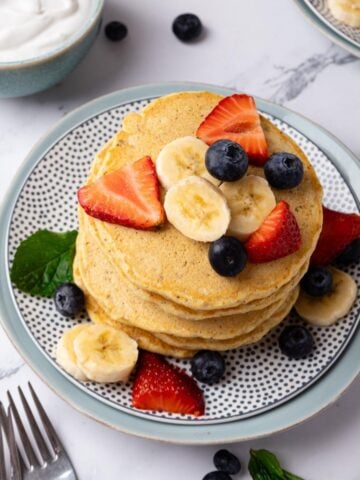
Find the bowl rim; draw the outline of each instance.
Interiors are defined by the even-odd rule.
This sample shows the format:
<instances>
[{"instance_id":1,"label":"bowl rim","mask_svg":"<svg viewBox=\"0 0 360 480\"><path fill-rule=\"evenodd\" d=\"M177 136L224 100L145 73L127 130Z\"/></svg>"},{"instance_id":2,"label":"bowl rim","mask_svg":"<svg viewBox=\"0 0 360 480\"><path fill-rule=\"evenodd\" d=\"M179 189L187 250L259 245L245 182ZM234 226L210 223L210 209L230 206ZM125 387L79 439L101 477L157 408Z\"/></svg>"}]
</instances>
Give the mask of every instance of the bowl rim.
<instances>
[{"instance_id":1,"label":"bowl rim","mask_svg":"<svg viewBox=\"0 0 360 480\"><path fill-rule=\"evenodd\" d=\"M18 61L12 61L4 62L0 61L0 72L32 67L38 65L48 62L64 54L80 43L94 27L102 13L105 1L106 0L94 0L93 10L90 17L86 22L84 27L81 28L79 32L72 36L59 47L51 50L35 57Z\"/></svg>"}]
</instances>

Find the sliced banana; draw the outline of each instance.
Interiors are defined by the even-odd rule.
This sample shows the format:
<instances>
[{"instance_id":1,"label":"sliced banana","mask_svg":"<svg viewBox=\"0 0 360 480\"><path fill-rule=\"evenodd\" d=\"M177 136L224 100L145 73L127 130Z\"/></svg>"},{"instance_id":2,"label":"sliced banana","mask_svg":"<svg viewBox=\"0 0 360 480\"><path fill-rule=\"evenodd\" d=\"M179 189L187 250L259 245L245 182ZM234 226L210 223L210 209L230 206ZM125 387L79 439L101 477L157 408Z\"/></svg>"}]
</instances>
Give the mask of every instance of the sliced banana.
<instances>
[{"instance_id":1,"label":"sliced banana","mask_svg":"<svg viewBox=\"0 0 360 480\"><path fill-rule=\"evenodd\" d=\"M78 334L74 340L74 350L77 360L78 365L88 378L96 382L115 382L127 380L136 363L138 356L138 350L136 342L123 332L109 326L103 325L89 325L89 327Z\"/></svg>"},{"instance_id":2,"label":"sliced banana","mask_svg":"<svg viewBox=\"0 0 360 480\"><path fill-rule=\"evenodd\" d=\"M264 178L253 175L249 175L235 182L226 182L221 185L220 188L227 200L231 213L231 221L229 226L228 233L237 237L243 242L254 232L259 228L265 219L276 206L276 199L268 183Z\"/></svg>"},{"instance_id":3,"label":"sliced banana","mask_svg":"<svg viewBox=\"0 0 360 480\"><path fill-rule=\"evenodd\" d=\"M205 242L210 242L216 240L226 233L228 227L230 222L230 211L225 198L219 189L203 178L195 176L190 176L180 181L171 187L166 193L164 203L164 207L168 221L184 235L194 240Z\"/></svg>"},{"instance_id":4,"label":"sliced banana","mask_svg":"<svg viewBox=\"0 0 360 480\"><path fill-rule=\"evenodd\" d=\"M63 335L58 343L56 353L56 358L59 365L68 373L75 378L81 381L86 381L87 377L78 364L76 356L74 350L74 341L78 334L88 328L89 325L85 324L80 324L66 331Z\"/></svg>"},{"instance_id":5,"label":"sliced banana","mask_svg":"<svg viewBox=\"0 0 360 480\"><path fill-rule=\"evenodd\" d=\"M336 0L328 0L328 5L331 12L334 17L341 22L345 23L350 26L354 28L360 27L360 5L357 3L350 3L343 0L342 1Z\"/></svg>"},{"instance_id":6,"label":"sliced banana","mask_svg":"<svg viewBox=\"0 0 360 480\"><path fill-rule=\"evenodd\" d=\"M198 138L191 136L186 136L174 140L165 146L160 152L156 161L156 170L159 180L163 187L167 190L173 185L184 178L194 175L205 178L216 185L220 182L210 175L207 170L205 164L205 154L208 149L208 145Z\"/></svg>"},{"instance_id":7,"label":"sliced banana","mask_svg":"<svg viewBox=\"0 0 360 480\"><path fill-rule=\"evenodd\" d=\"M299 315L313 325L322 326L328 326L333 324L338 320L348 314L357 296L357 285L351 276L344 272L333 267L328 267L333 276L333 283L332 290L326 295L322 297L311 297L302 290L295 305L295 309Z\"/></svg>"}]
</instances>

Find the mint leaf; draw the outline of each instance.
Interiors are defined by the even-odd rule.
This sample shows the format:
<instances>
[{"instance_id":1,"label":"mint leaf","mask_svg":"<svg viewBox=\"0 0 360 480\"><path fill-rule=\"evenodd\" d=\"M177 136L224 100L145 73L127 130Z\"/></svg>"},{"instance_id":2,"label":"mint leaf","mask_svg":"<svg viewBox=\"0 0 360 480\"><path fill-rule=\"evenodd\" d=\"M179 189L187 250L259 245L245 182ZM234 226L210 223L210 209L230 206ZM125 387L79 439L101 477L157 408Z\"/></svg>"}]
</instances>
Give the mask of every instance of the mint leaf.
<instances>
[{"instance_id":1,"label":"mint leaf","mask_svg":"<svg viewBox=\"0 0 360 480\"><path fill-rule=\"evenodd\" d=\"M283 470L276 456L271 452L267 450L254 450L250 449L250 459L249 463L248 468L253 480L305 480L287 471Z\"/></svg>"},{"instance_id":2,"label":"mint leaf","mask_svg":"<svg viewBox=\"0 0 360 480\"><path fill-rule=\"evenodd\" d=\"M73 279L72 268L75 251L75 244L77 236L77 231L71 231L63 233L58 233L45 230L40 230L23 240L17 249L11 270L11 280L19 290L33 295L37 295L45 297L51 297L58 286L65 282L71 282Z\"/></svg>"},{"instance_id":3,"label":"mint leaf","mask_svg":"<svg viewBox=\"0 0 360 480\"><path fill-rule=\"evenodd\" d=\"M304 479L287 471L284 470L285 478L284 476L285 480L304 480Z\"/></svg>"}]
</instances>

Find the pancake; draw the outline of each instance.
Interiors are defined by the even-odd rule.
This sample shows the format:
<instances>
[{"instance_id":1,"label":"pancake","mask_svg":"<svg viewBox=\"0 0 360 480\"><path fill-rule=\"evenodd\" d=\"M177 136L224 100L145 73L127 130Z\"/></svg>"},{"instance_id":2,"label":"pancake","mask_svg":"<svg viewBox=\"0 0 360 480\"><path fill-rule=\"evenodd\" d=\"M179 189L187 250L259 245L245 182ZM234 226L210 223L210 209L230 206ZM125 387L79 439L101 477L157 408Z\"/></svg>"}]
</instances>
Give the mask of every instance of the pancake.
<instances>
[{"instance_id":1,"label":"pancake","mask_svg":"<svg viewBox=\"0 0 360 480\"><path fill-rule=\"evenodd\" d=\"M108 316L114 320L121 319L125 323L150 332L169 334L187 338L199 337L204 338L222 340L245 334L251 331L272 315L286 300L288 295L269 306L258 311L199 321L191 321L167 314L154 303L145 301L135 297L132 292L121 279L105 255L102 255L96 243L91 240L91 236L81 229L77 241L77 253L74 265L74 279L77 284L85 284L86 289ZM296 285L308 267L305 263L294 285Z\"/></svg>"},{"instance_id":2,"label":"pancake","mask_svg":"<svg viewBox=\"0 0 360 480\"><path fill-rule=\"evenodd\" d=\"M304 166L304 179L298 187L290 190L273 190L277 200L283 199L288 202L299 224L302 236L302 247L291 255L269 263L256 265L248 263L244 271L235 278L225 278L218 275L212 270L207 257L208 244L196 242L184 236L168 223L158 231L141 231L112 224L89 218L89 226L117 270L122 272L131 282L141 289L158 295L193 310L214 310L231 308L270 296L292 279L309 258L315 247L322 225L322 190L313 168L300 148L288 137L267 120L261 118L270 153L278 151L288 151L300 157ZM176 138L193 134L201 121L222 97L208 92L184 92L166 96L154 101L140 114L131 114L124 119L123 127L103 158L96 160L89 178L90 182L102 175L117 169L146 155L150 155L155 161L161 148ZM250 167L248 173L263 176L263 169Z\"/></svg>"}]
</instances>

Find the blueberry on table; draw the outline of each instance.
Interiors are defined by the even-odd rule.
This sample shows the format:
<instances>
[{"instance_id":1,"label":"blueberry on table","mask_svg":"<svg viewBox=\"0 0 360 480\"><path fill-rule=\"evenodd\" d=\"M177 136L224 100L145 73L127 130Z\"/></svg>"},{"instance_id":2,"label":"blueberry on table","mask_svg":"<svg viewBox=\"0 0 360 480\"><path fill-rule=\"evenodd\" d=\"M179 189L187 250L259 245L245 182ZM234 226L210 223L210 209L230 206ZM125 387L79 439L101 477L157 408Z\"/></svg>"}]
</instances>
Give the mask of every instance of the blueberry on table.
<instances>
[{"instance_id":1,"label":"blueberry on table","mask_svg":"<svg viewBox=\"0 0 360 480\"><path fill-rule=\"evenodd\" d=\"M232 182L238 180L244 176L248 168L248 157L244 149L238 143L228 140L218 140L212 144L206 152L205 163L207 169L211 175L221 181Z\"/></svg>"},{"instance_id":2,"label":"blueberry on table","mask_svg":"<svg viewBox=\"0 0 360 480\"><path fill-rule=\"evenodd\" d=\"M173 32L181 41L186 42L193 40L200 36L202 29L202 24L198 16L190 13L180 14L182 15L177 16L173 22L172 27Z\"/></svg>"},{"instance_id":3,"label":"blueberry on table","mask_svg":"<svg viewBox=\"0 0 360 480\"><path fill-rule=\"evenodd\" d=\"M210 245L208 253L209 261L212 267L219 275L228 277L235 276L244 269L247 261L247 256L244 248L241 242L237 238L230 236L224 236L215 241Z\"/></svg>"},{"instance_id":4,"label":"blueberry on table","mask_svg":"<svg viewBox=\"0 0 360 480\"><path fill-rule=\"evenodd\" d=\"M55 291L54 296L55 307L58 312L62 315L66 317L70 317L74 316L83 310L85 305L85 299L83 291L77 286L73 283L66 283L59 285Z\"/></svg>"},{"instance_id":5,"label":"blueberry on table","mask_svg":"<svg viewBox=\"0 0 360 480\"><path fill-rule=\"evenodd\" d=\"M315 297L321 297L327 294L331 290L333 281L332 278L332 273L328 269L318 266L320 267L311 267L305 275L301 281L301 286L304 291L309 295Z\"/></svg>"},{"instance_id":6,"label":"blueberry on table","mask_svg":"<svg viewBox=\"0 0 360 480\"><path fill-rule=\"evenodd\" d=\"M219 471L215 471L209 473L203 477L203 480L231 480L231 477L225 472Z\"/></svg>"},{"instance_id":7,"label":"blueberry on table","mask_svg":"<svg viewBox=\"0 0 360 480\"><path fill-rule=\"evenodd\" d=\"M344 265L347 265L352 263L356 263L360 261L360 238L357 238L351 242L337 258L338 262Z\"/></svg>"},{"instance_id":8,"label":"blueberry on table","mask_svg":"<svg viewBox=\"0 0 360 480\"><path fill-rule=\"evenodd\" d=\"M265 176L270 185L279 189L287 189L297 187L301 182L304 175L304 168L300 159L295 155L285 152L279 152L271 155L269 159L265 164L264 171Z\"/></svg>"},{"instance_id":9,"label":"blueberry on table","mask_svg":"<svg viewBox=\"0 0 360 480\"><path fill-rule=\"evenodd\" d=\"M198 352L191 360L191 371L193 376L199 381L206 384L211 384L219 382L223 376L225 372L225 363L224 359L220 353L212 351L207 350L203 350Z\"/></svg>"},{"instance_id":10,"label":"blueberry on table","mask_svg":"<svg viewBox=\"0 0 360 480\"><path fill-rule=\"evenodd\" d=\"M279 340L279 345L280 349L284 354L290 358L295 359L300 359L304 358L309 355L313 351L314 347L314 340L311 334L307 328L303 326L299 325L293 325L285 327L285 328L280 335Z\"/></svg>"},{"instance_id":11,"label":"blueberry on table","mask_svg":"<svg viewBox=\"0 0 360 480\"><path fill-rule=\"evenodd\" d=\"M214 456L214 465L219 471L234 475L240 472L241 466L239 459L234 455L226 449L222 449L217 452Z\"/></svg>"},{"instance_id":12,"label":"blueberry on table","mask_svg":"<svg viewBox=\"0 0 360 480\"><path fill-rule=\"evenodd\" d=\"M124 24L118 21L112 21L105 26L105 34L108 39L115 42L123 40L127 35L128 31L127 26Z\"/></svg>"}]
</instances>

